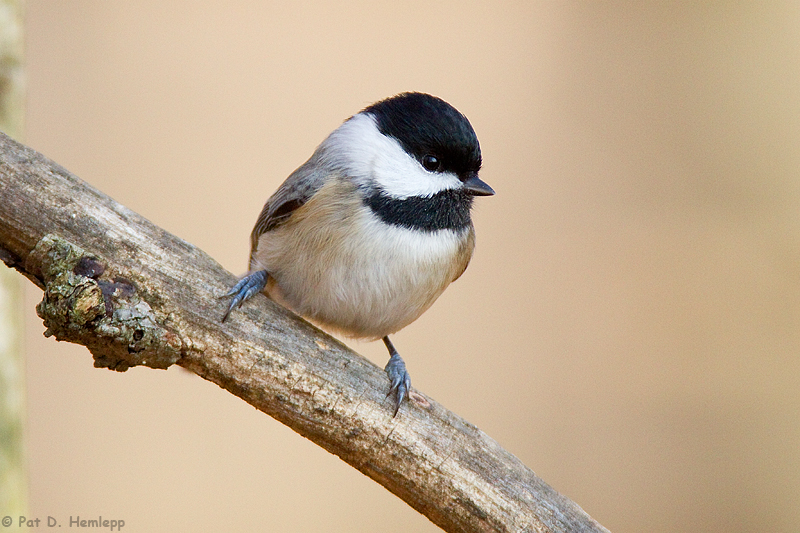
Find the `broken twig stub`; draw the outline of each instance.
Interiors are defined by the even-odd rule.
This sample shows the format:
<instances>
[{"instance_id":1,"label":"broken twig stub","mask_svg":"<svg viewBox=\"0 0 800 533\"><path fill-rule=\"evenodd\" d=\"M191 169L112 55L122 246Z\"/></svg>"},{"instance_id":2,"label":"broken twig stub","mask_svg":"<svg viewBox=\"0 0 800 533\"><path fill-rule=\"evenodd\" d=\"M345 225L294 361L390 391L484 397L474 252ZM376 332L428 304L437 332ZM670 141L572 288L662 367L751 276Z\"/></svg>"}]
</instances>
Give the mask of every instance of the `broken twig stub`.
<instances>
[{"instance_id":1,"label":"broken twig stub","mask_svg":"<svg viewBox=\"0 0 800 533\"><path fill-rule=\"evenodd\" d=\"M32 253L41 263L41 279L45 286L43 299L37 306L37 314L42 318L47 329L45 336L88 346L94 358L95 366L121 371L139 365L163 369L175 364L181 357L181 343L177 335L164 326L134 281L113 274L102 259L89 254L76 245L60 237L50 234L40 239Z\"/></svg>"}]
</instances>

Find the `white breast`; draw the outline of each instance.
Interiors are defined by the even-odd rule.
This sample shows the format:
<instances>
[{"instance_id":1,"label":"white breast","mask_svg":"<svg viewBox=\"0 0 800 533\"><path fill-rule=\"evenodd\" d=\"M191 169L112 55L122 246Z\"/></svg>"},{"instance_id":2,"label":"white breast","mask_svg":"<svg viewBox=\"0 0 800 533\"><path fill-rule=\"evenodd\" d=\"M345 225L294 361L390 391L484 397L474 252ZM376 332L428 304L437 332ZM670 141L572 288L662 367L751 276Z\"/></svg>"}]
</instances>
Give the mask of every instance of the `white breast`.
<instances>
[{"instance_id":1,"label":"white breast","mask_svg":"<svg viewBox=\"0 0 800 533\"><path fill-rule=\"evenodd\" d=\"M466 267L474 247L474 233L471 226L461 231L445 230L422 232L384 224L362 203L349 182L333 179L292 215L287 223L261 236L253 255L251 270L266 269L273 280L266 289L271 298L322 326L354 337L379 338L397 331L419 317Z\"/></svg>"}]
</instances>

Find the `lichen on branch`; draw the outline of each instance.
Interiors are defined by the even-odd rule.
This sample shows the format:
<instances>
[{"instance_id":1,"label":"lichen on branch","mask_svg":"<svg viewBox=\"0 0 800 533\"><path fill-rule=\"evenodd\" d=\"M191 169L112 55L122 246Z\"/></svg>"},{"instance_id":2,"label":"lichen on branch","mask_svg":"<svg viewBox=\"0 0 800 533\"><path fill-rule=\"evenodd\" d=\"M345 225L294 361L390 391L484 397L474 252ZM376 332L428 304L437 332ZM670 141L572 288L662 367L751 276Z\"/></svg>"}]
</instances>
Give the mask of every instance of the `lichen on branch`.
<instances>
[{"instance_id":1,"label":"lichen on branch","mask_svg":"<svg viewBox=\"0 0 800 533\"><path fill-rule=\"evenodd\" d=\"M120 371L139 365L163 369L175 364L181 357L181 344L177 336L167 328L163 327L159 318L148 303L139 293L136 283L120 276L111 277L104 261L63 238L49 234L38 242L32 254L41 266L41 278L45 285L43 299L36 308L46 327L45 336L54 336L57 340L71 342L87 346L94 357L95 366Z\"/></svg>"}]
</instances>

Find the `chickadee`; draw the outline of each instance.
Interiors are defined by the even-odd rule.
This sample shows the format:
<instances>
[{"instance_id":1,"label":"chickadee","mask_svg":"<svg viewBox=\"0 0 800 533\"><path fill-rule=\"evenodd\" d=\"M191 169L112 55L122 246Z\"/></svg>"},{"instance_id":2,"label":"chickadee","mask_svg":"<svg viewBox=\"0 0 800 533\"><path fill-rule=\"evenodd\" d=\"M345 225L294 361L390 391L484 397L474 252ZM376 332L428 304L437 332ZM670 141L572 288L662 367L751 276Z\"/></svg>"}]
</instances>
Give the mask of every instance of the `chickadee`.
<instances>
[{"instance_id":1,"label":"chickadee","mask_svg":"<svg viewBox=\"0 0 800 533\"><path fill-rule=\"evenodd\" d=\"M428 94L409 92L379 101L345 121L320 144L308 161L294 171L267 201L251 234L250 272L224 296L234 296L223 319L250 297L262 291L270 298L324 328L355 338L383 340L391 356L385 368L396 396L395 415L410 389L410 377L404 362L388 337L417 319L467 267L475 247L475 233L470 214L474 196L494 195L493 189L477 177L482 158L476 134L466 117L446 102Z\"/></svg>"}]
</instances>

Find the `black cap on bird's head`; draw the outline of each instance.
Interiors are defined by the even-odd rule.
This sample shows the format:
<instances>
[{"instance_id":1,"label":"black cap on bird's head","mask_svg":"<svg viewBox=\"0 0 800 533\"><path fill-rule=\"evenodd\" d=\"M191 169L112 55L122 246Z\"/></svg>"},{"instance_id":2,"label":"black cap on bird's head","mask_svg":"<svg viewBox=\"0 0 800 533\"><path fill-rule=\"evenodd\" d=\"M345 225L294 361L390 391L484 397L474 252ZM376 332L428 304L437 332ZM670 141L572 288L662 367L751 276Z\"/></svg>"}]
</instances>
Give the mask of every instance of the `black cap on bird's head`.
<instances>
[{"instance_id":1,"label":"black cap on bird's head","mask_svg":"<svg viewBox=\"0 0 800 533\"><path fill-rule=\"evenodd\" d=\"M416 92L406 92L375 103L363 110L375 118L379 130L382 134L396 139L406 152L419 161L426 170L434 172L450 172L458 176L470 194L481 196L494 194L493 190L477 177L481 166L481 152L477 137L467 118L452 106L443 100L428 94Z\"/></svg>"}]
</instances>

